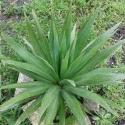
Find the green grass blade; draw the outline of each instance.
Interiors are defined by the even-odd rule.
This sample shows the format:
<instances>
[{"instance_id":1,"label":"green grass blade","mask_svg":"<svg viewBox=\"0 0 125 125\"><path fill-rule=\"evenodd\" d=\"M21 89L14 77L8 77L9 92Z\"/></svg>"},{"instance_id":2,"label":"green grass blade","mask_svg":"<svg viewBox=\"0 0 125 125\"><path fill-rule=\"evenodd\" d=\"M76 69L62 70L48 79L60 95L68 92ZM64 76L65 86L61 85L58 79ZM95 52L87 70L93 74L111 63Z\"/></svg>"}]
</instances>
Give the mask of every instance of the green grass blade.
<instances>
[{"instance_id":1,"label":"green grass blade","mask_svg":"<svg viewBox=\"0 0 125 125\"><path fill-rule=\"evenodd\" d=\"M54 87L50 87L47 91L44 97L43 98L42 102L39 113L37 120L38 125L39 123L41 118L44 113L54 99L59 93L60 92L60 88L57 86L52 86Z\"/></svg>"},{"instance_id":2,"label":"green grass blade","mask_svg":"<svg viewBox=\"0 0 125 125\"><path fill-rule=\"evenodd\" d=\"M2 54L2 46L0 46L0 60L4 58L8 58L6 57Z\"/></svg>"},{"instance_id":3,"label":"green grass blade","mask_svg":"<svg viewBox=\"0 0 125 125\"><path fill-rule=\"evenodd\" d=\"M89 34L91 30L91 28L94 22L95 18L96 18L99 11L99 7L94 13L95 14L90 15L89 19L86 21L85 25L83 25L83 26L79 32L77 36L76 48L75 51L74 60L79 56L86 44Z\"/></svg>"},{"instance_id":4,"label":"green grass blade","mask_svg":"<svg viewBox=\"0 0 125 125\"><path fill-rule=\"evenodd\" d=\"M59 119L60 125L65 125L65 114L66 116L65 107L64 101L61 95L60 99L60 103L59 112Z\"/></svg>"},{"instance_id":5,"label":"green grass blade","mask_svg":"<svg viewBox=\"0 0 125 125\"><path fill-rule=\"evenodd\" d=\"M4 111L10 108L19 102L25 99L27 99L34 96L42 94L45 92L46 92L46 91L48 87L33 87L35 88L31 88L26 90L12 98L1 105L0 110L0 111Z\"/></svg>"},{"instance_id":6,"label":"green grass blade","mask_svg":"<svg viewBox=\"0 0 125 125\"><path fill-rule=\"evenodd\" d=\"M122 40L116 43L110 47L106 48L108 49L102 50L102 51L98 53L89 60L86 64L87 65L83 65L85 66L76 74L79 75L80 75L91 70L92 69L100 63L110 56L120 48L121 48L122 44L124 44L125 43L125 39Z\"/></svg>"},{"instance_id":7,"label":"green grass blade","mask_svg":"<svg viewBox=\"0 0 125 125\"><path fill-rule=\"evenodd\" d=\"M109 111L115 115L118 116L116 112L112 110L108 104L98 95L90 91L83 88L70 87L66 86L68 87L65 87L65 90L72 92L72 93L85 98L88 99L89 99L97 103L107 110L108 111Z\"/></svg>"},{"instance_id":8,"label":"green grass blade","mask_svg":"<svg viewBox=\"0 0 125 125\"><path fill-rule=\"evenodd\" d=\"M31 81L33 82L29 82L17 83L11 84L2 86L1 89L2 91L2 89L6 89L19 88L28 88L39 87L50 86L52 85L41 81Z\"/></svg>"},{"instance_id":9,"label":"green grass blade","mask_svg":"<svg viewBox=\"0 0 125 125\"><path fill-rule=\"evenodd\" d=\"M65 91L62 91L62 95L68 106L71 110L74 115L77 119L81 125L86 125L85 118L85 116L78 101L74 95L69 93Z\"/></svg>"},{"instance_id":10,"label":"green grass blade","mask_svg":"<svg viewBox=\"0 0 125 125\"><path fill-rule=\"evenodd\" d=\"M23 121L27 118L34 112L39 108L42 101L43 96L40 97L33 102L20 116L17 120L15 124L16 125L20 125L22 121Z\"/></svg>"},{"instance_id":11,"label":"green grass blade","mask_svg":"<svg viewBox=\"0 0 125 125\"><path fill-rule=\"evenodd\" d=\"M56 116L59 106L59 95L57 95L51 103L48 108L46 112L46 115L44 125L52 125L53 123L53 121Z\"/></svg>"}]
</instances>

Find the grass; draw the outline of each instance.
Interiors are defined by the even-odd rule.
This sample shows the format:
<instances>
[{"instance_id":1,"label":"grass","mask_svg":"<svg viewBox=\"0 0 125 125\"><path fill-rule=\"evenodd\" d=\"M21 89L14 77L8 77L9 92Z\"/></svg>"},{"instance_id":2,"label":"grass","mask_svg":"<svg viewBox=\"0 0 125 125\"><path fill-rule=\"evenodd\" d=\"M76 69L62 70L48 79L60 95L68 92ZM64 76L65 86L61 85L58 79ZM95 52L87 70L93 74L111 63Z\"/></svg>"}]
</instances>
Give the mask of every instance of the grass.
<instances>
[{"instance_id":1,"label":"grass","mask_svg":"<svg viewBox=\"0 0 125 125\"><path fill-rule=\"evenodd\" d=\"M101 1L95 0L88 0L87 4L85 0L73 0L72 13L73 11L73 22L77 22L77 28L81 27L81 24L84 23L89 14L99 5L101 5L101 9L98 17L93 27L92 32L90 35L89 40L92 40L96 35L100 34L110 27L119 22L122 22L120 26L125 26L125 2L122 0L104 0L106 1L100 0ZM2 30L4 30L9 34L16 38L18 43L22 38L18 37L19 35L23 35L27 36L25 30L24 15L23 17L24 11L32 20L31 13L31 9L35 10L40 19L42 25L43 23L44 25L43 29L47 35L49 30L47 23L50 19L50 0L35 0L30 3L23 2L25 3L24 4L19 6L15 2L14 4L6 5L6 3L2 2L0 2L1 7L6 9L3 13L7 18L7 23L3 24L2 26ZM94 87L95 88L91 87L88 89L90 89L97 93L98 92L104 92L103 96L113 100L118 103L123 107L125 108L125 100L124 102L125 96L124 85L121 85L117 84L115 85L106 85ZM116 124L119 119L107 113L104 109L100 108L99 113L98 111L97 115L92 117L93 120L95 125L108 125L108 124L112 125ZM60 2L57 1L59 0L55 0L56 8L56 12L57 22L63 22L64 20L65 14L67 13L68 7L70 0L64 1L65 0L60 0ZM2 84L8 84L13 83L17 81L18 74L14 71L6 68L2 66L2 73L1 71L2 79ZM2 120L3 124L13 125L13 124L17 117L15 117L15 110L17 113L22 111L21 110L20 108L15 108L9 112L9 111L4 114L1 114L5 117L3 118L2 116ZM120 67L121 65L125 65L121 61L121 53L123 53L123 51L122 50L117 53L114 57L116 59L116 63L112 65L108 65L108 66L113 67ZM4 48L3 53L9 56L11 55L16 60L22 60L8 47L3 44ZM5 90L7 91L2 92L3 96L2 98L2 102L9 99L14 94L14 90L10 91ZM106 61L99 66L103 67L107 66L107 61ZM121 119L125 119L125 114L121 114ZM59 27L63 24L62 23L58 23L58 27ZM111 39L109 43L109 44L115 41ZM22 124L28 125L31 123L23 123ZM17 37L14 36L15 32L17 34ZM107 43L104 47L108 47ZM60 20L62 21L58 21L58 19Z\"/></svg>"}]
</instances>

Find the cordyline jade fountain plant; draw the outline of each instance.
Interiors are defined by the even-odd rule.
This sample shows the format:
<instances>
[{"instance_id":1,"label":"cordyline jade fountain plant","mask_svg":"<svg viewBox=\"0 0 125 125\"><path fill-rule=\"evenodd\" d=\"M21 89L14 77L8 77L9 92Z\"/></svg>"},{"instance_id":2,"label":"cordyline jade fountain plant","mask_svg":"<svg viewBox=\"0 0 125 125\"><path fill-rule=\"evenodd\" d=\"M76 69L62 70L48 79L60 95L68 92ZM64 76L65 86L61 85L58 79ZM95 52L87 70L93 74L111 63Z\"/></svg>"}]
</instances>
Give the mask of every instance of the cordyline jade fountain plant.
<instances>
[{"instance_id":1,"label":"cordyline jade fountain plant","mask_svg":"<svg viewBox=\"0 0 125 125\"><path fill-rule=\"evenodd\" d=\"M71 29L71 8L70 8L66 18L60 34L58 34L54 14L54 10L52 6L50 33L48 39L44 34L40 24L36 15L33 10L33 19L35 23L33 27L30 21L26 16L26 22L28 34L28 41L25 40L27 44L31 51L29 51L23 46L16 42L11 38L3 33L2 32L2 37L13 50L21 57L26 61L24 62L15 61L2 55L0 57L2 58L1 62L6 65L36 80L31 82L26 82L18 84L17 83L3 86L2 85L1 89L24 88L27 89L4 103L0 107L0 111L2 112L15 106L16 105L23 104L25 101L25 104L32 100L36 99L20 116L16 121L15 125L19 125L31 114L39 108L39 113L37 119L38 125L44 120L44 125L52 125L55 118L58 116L60 125L65 125L66 117L66 108L68 107L77 120L81 125L86 125L86 121L85 119L87 110L77 97L81 97L85 99L89 99L97 103L101 106L106 110L117 116L118 116L117 112L113 109L124 111L121 107L110 100L101 97L101 96L86 89L86 86L91 86L107 84L122 83L125 78L125 74L123 74L125 67L119 68L94 68L99 64L111 55L121 47L125 40L121 40L113 45L108 47L104 50L98 51L114 33L119 24L117 24L107 31L92 41L88 43L88 37L90 33L93 24L99 10L98 8L94 13L93 12L78 32L76 34L76 25Z\"/></svg>"}]
</instances>

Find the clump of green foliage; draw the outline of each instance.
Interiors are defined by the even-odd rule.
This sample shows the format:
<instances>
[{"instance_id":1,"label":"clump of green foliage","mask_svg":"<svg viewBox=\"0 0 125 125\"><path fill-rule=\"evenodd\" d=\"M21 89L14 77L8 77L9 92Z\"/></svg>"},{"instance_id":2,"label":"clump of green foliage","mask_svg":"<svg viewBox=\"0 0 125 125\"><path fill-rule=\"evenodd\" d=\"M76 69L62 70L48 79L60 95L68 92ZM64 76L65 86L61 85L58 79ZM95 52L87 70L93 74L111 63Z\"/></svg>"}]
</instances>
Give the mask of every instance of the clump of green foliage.
<instances>
[{"instance_id":1,"label":"clump of green foliage","mask_svg":"<svg viewBox=\"0 0 125 125\"><path fill-rule=\"evenodd\" d=\"M72 23L71 16L71 7L64 22L61 33L59 35L57 30L54 12L53 5L52 7L51 16L51 20L50 33L47 39L44 34L40 24L36 15L33 10L32 14L35 24L35 28L31 23L26 15L26 22L28 33L28 40L24 39L25 43L26 43L30 50L28 50L24 47L14 41L13 39L2 33L2 37L19 56L25 60L25 62L15 61L4 56L0 55L2 59L2 64L7 65L12 68L36 80L32 82L26 82L18 84L14 84L2 86L1 89L26 88L26 90L2 104L0 108L0 111L4 112L8 109L25 102L27 103L32 100L36 99L21 115L16 122L15 125L19 125L23 121L32 113L39 108L39 112L37 122L39 124L44 120L44 125L51 125L58 114L59 120L60 125L65 125L66 115L66 107L68 106L72 113L76 118L81 125L85 125L86 123L85 116L86 118L86 111L88 111L79 100L78 97L86 98L96 102L105 109L115 115L118 116L114 109L124 111L124 109L110 100L102 97L86 89L86 86L95 85L99 85L115 83L123 83L122 79L125 79L125 74L121 73L125 71L125 67L119 68L96 68L96 66L106 59L121 47L125 40L122 40L107 48L103 50L99 50L113 34L120 23L116 25L98 37L94 39L88 43L88 38L94 21L97 16L99 9L92 13L78 32L75 24L72 30L71 23Z\"/></svg>"}]
</instances>

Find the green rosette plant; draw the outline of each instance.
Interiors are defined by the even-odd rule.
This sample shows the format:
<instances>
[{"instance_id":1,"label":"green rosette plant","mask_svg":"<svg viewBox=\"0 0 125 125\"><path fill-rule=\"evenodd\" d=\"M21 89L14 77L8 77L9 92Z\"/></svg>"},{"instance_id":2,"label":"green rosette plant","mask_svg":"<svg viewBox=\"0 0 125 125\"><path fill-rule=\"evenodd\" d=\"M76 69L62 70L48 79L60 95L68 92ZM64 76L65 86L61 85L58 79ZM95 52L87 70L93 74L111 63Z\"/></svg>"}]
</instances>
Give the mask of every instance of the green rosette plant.
<instances>
[{"instance_id":1,"label":"green rosette plant","mask_svg":"<svg viewBox=\"0 0 125 125\"><path fill-rule=\"evenodd\" d=\"M58 34L54 13L54 10L52 6L51 15L51 20L50 33L48 39L43 32L42 28L34 11L32 11L34 25L32 25L29 19L25 16L28 34L28 39L23 39L27 45L27 47L25 47L16 42L10 37L2 33L2 37L7 43L25 62L15 61L0 54L2 64L14 69L34 79L32 82L16 83L8 85L2 86L1 89L22 88L27 89L4 103L0 107L0 111L3 112L8 109L12 108L16 105L25 104L32 100L36 99L20 116L16 121L15 125L19 125L36 110L39 109L39 113L37 119L38 125L44 120L44 125L52 125L54 120L58 115L59 119L59 125L66 125L66 112L67 107L70 109L71 113L77 120L81 125L86 125L86 112L89 112L79 100L78 97L82 97L84 99L89 99L97 103L101 106L106 110L117 116L119 116L115 110L116 109L123 111L125 110L123 109L112 101L101 97L101 96L86 89L86 86L91 86L107 84L122 83L125 78L125 74L123 74L125 67L119 68L95 68L103 61L109 57L121 47L125 40L121 40L118 42L104 49L100 49L113 34L120 23L114 26L101 35L97 37L90 42L88 42L88 38L91 31L91 28L98 13L99 9L92 13L78 32L76 28L76 24L72 29L71 22L71 6L68 12L62 28L60 34ZM28 47L29 49L25 49Z\"/></svg>"}]
</instances>

